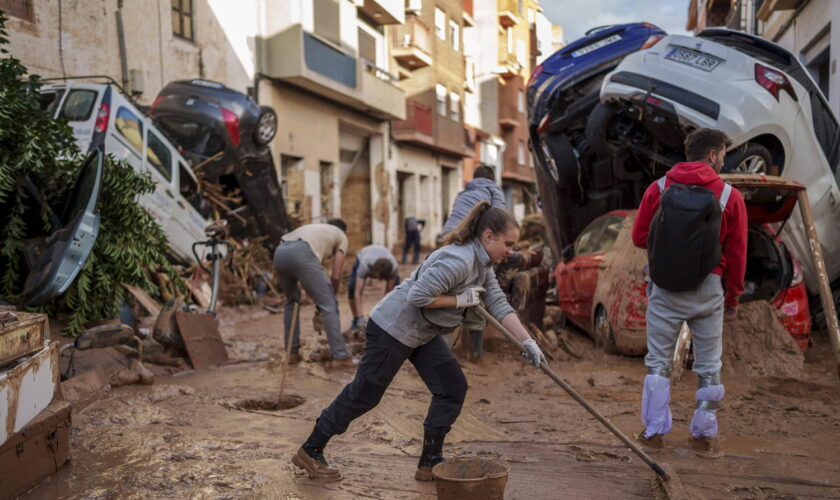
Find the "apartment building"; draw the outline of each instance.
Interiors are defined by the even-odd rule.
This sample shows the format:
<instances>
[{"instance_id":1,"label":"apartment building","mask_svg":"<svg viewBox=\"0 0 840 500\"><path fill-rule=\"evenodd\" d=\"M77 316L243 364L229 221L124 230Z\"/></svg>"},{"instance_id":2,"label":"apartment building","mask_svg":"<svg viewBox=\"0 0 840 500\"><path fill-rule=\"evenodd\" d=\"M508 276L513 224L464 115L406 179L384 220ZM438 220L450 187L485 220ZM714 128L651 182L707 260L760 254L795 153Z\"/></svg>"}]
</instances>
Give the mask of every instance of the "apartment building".
<instances>
[{"instance_id":1,"label":"apartment building","mask_svg":"<svg viewBox=\"0 0 840 500\"><path fill-rule=\"evenodd\" d=\"M382 68L388 66L387 25L399 25L405 20L404 0L137 0L55 2L50 0L0 0L0 9L7 11L12 54L42 77L109 76L123 85L139 103L149 105L166 82L178 79L201 78L217 81L237 90L250 93L261 103L275 108L279 124L272 148L290 213L302 222L319 221L331 217L341 217L348 221L351 250L370 243L393 245L397 236L396 177L390 157L389 120L406 118L405 94L393 82L397 79Z\"/></svg>"},{"instance_id":2,"label":"apartment building","mask_svg":"<svg viewBox=\"0 0 840 500\"><path fill-rule=\"evenodd\" d=\"M473 155L473 140L464 125L465 65L463 51L464 41L463 28L471 22L469 11L465 13L463 0L407 0L405 24L391 28L392 68L399 77L397 84L406 94L406 119L393 121L391 131L394 143L391 149L395 163L399 221L411 216L427 221L421 237L422 245L433 246L444 224L455 196L461 187L463 160Z\"/></svg>"}]
</instances>

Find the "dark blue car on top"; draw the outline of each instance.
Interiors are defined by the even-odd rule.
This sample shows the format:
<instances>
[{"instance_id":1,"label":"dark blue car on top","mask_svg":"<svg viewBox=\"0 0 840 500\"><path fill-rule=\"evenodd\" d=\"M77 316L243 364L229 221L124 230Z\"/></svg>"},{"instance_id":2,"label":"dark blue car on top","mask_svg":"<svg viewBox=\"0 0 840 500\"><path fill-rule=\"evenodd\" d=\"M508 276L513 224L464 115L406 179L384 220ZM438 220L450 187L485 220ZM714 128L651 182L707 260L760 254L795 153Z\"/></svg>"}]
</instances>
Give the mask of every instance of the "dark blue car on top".
<instances>
[{"instance_id":1,"label":"dark blue car on top","mask_svg":"<svg viewBox=\"0 0 840 500\"><path fill-rule=\"evenodd\" d=\"M626 55L653 45L668 33L649 23L631 23L593 28L584 36L556 52L535 68L529 81L527 91L529 131L531 146L537 161L537 181L544 212L549 220L556 221L549 225L549 239L555 253L572 241L580 230L596 217L614 208L609 205L617 198L611 177L610 158L599 158L585 145L585 127L589 115L599 100L599 91L604 75L616 67Z\"/></svg>"}]
</instances>

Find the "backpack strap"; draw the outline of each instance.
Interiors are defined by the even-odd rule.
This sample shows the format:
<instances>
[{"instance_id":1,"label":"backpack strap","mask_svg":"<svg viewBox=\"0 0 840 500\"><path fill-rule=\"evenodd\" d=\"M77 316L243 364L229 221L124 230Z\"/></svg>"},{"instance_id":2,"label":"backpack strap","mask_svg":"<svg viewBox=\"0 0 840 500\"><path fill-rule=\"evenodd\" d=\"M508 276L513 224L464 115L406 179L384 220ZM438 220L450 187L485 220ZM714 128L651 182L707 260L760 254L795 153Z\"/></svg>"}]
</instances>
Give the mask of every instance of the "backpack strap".
<instances>
[{"instance_id":1,"label":"backpack strap","mask_svg":"<svg viewBox=\"0 0 840 500\"><path fill-rule=\"evenodd\" d=\"M665 188L666 178L664 175L663 177L659 178L656 184L659 188L660 193L664 192Z\"/></svg>"},{"instance_id":2,"label":"backpack strap","mask_svg":"<svg viewBox=\"0 0 840 500\"><path fill-rule=\"evenodd\" d=\"M725 182L725 185L719 199L720 207L722 214L724 212L730 196L731 195L732 187L729 183Z\"/></svg>"}]
</instances>

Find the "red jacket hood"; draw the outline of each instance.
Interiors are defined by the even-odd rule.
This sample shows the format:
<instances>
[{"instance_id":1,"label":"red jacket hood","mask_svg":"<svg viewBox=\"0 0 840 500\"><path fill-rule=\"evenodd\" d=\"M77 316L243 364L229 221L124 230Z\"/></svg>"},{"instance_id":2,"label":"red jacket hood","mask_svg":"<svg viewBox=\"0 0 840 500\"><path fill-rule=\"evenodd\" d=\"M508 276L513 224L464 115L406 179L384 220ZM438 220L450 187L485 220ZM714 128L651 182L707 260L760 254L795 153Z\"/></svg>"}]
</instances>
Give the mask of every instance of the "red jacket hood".
<instances>
[{"instance_id":1,"label":"red jacket hood","mask_svg":"<svg viewBox=\"0 0 840 500\"><path fill-rule=\"evenodd\" d=\"M717 172L708 164L704 162L683 162L675 164L666 174L666 177L671 181L676 183L703 186L707 186L713 182L721 180Z\"/></svg>"}]
</instances>

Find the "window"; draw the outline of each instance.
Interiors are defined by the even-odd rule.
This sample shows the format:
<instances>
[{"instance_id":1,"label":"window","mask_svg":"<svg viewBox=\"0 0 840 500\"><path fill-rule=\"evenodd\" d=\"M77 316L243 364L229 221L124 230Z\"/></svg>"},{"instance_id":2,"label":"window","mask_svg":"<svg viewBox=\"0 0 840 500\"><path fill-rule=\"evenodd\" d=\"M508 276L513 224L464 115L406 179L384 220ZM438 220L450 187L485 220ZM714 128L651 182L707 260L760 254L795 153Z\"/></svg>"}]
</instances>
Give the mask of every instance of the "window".
<instances>
[{"instance_id":1,"label":"window","mask_svg":"<svg viewBox=\"0 0 840 500\"><path fill-rule=\"evenodd\" d=\"M33 0L0 0L0 10L4 11L7 15L13 16L29 22L34 22Z\"/></svg>"},{"instance_id":2,"label":"window","mask_svg":"<svg viewBox=\"0 0 840 500\"><path fill-rule=\"evenodd\" d=\"M225 149L225 143L223 138L215 128L187 119L175 116L156 119L156 123L163 131L192 156L195 156L202 161Z\"/></svg>"},{"instance_id":3,"label":"window","mask_svg":"<svg viewBox=\"0 0 840 500\"><path fill-rule=\"evenodd\" d=\"M447 90L445 86L438 83L435 88L436 98L436 105L438 114L442 116L447 116L447 112L446 101Z\"/></svg>"},{"instance_id":4,"label":"window","mask_svg":"<svg viewBox=\"0 0 840 500\"><path fill-rule=\"evenodd\" d=\"M450 39L452 48L456 51L460 51L459 44L459 25L454 21L450 21L449 24Z\"/></svg>"},{"instance_id":5,"label":"window","mask_svg":"<svg viewBox=\"0 0 840 500\"><path fill-rule=\"evenodd\" d=\"M574 244L574 250L575 256L609 252L612 249L624 222L624 218L619 216L612 215L599 218L594 221L585 229L581 233Z\"/></svg>"},{"instance_id":6,"label":"window","mask_svg":"<svg viewBox=\"0 0 840 500\"><path fill-rule=\"evenodd\" d=\"M446 25L446 15L444 11L436 7L434 20L435 24L435 32L438 38L445 41L446 39L445 27Z\"/></svg>"},{"instance_id":7,"label":"window","mask_svg":"<svg viewBox=\"0 0 840 500\"><path fill-rule=\"evenodd\" d=\"M115 126L117 130L138 152L142 151L143 139L143 127L141 119L125 107L120 107L117 113L115 121Z\"/></svg>"},{"instance_id":8,"label":"window","mask_svg":"<svg viewBox=\"0 0 840 500\"><path fill-rule=\"evenodd\" d=\"M525 66L527 61L527 49L526 44L524 40L519 39L517 42L517 61L520 66Z\"/></svg>"},{"instance_id":9,"label":"window","mask_svg":"<svg viewBox=\"0 0 840 500\"><path fill-rule=\"evenodd\" d=\"M522 15L523 13L523 0L518 0L517 5L517 11L519 15Z\"/></svg>"},{"instance_id":10,"label":"window","mask_svg":"<svg viewBox=\"0 0 840 500\"><path fill-rule=\"evenodd\" d=\"M520 88L517 92L517 109L519 113L525 113L525 94L523 90Z\"/></svg>"},{"instance_id":11,"label":"window","mask_svg":"<svg viewBox=\"0 0 840 500\"><path fill-rule=\"evenodd\" d=\"M172 177L172 158L170 149L156 134L150 131L148 139L147 156L148 161L160 172L167 181L171 181Z\"/></svg>"},{"instance_id":12,"label":"window","mask_svg":"<svg viewBox=\"0 0 840 500\"><path fill-rule=\"evenodd\" d=\"M172 0L172 23L173 33L178 36L190 40L194 40L193 21L193 0Z\"/></svg>"},{"instance_id":13,"label":"window","mask_svg":"<svg viewBox=\"0 0 840 500\"><path fill-rule=\"evenodd\" d=\"M339 1L333 0L314 0L312 4L313 11L313 29L315 34L340 46L341 42L340 9Z\"/></svg>"},{"instance_id":14,"label":"window","mask_svg":"<svg viewBox=\"0 0 840 500\"><path fill-rule=\"evenodd\" d=\"M208 218L212 216L212 211L208 203L198 193L199 188L197 182L188 166L183 161L179 161L179 190L182 196L204 217Z\"/></svg>"},{"instance_id":15,"label":"window","mask_svg":"<svg viewBox=\"0 0 840 500\"><path fill-rule=\"evenodd\" d=\"M528 12L528 23L533 26L535 22L536 18L536 14L535 9L529 7Z\"/></svg>"},{"instance_id":16,"label":"window","mask_svg":"<svg viewBox=\"0 0 840 500\"><path fill-rule=\"evenodd\" d=\"M508 27L506 28L507 32L507 53L512 54L514 50L513 32L512 27Z\"/></svg>"},{"instance_id":17,"label":"window","mask_svg":"<svg viewBox=\"0 0 840 500\"><path fill-rule=\"evenodd\" d=\"M525 161L526 151L525 142L520 140L519 143L517 150L517 163L520 165L524 165L526 160Z\"/></svg>"},{"instance_id":18,"label":"window","mask_svg":"<svg viewBox=\"0 0 840 500\"><path fill-rule=\"evenodd\" d=\"M52 90L50 91L41 91L39 97L40 109L48 114L48 116L53 117L56 109L60 102L64 94L65 90Z\"/></svg>"},{"instance_id":19,"label":"window","mask_svg":"<svg viewBox=\"0 0 840 500\"><path fill-rule=\"evenodd\" d=\"M376 65L377 63L377 50L375 38L360 27L358 30L358 52L360 57L367 60Z\"/></svg>"},{"instance_id":20,"label":"window","mask_svg":"<svg viewBox=\"0 0 840 500\"><path fill-rule=\"evenodd\" d=\"M63 105L59 118L63 118L69 121L87 121L91 116L97 96L97 92L92 90L84 90L78 89L70 91Z\"/></svg>"},{"instance_id":21,"label":"window","mask_svg":"<svg viewBox=\"0 0 840 500\"><path fill-rule=\"evenodd\" d=\"M452 120L456 121L460 121L460 95L455 92L450 92L450 116Z\"/></svg>"}]
</instances>

